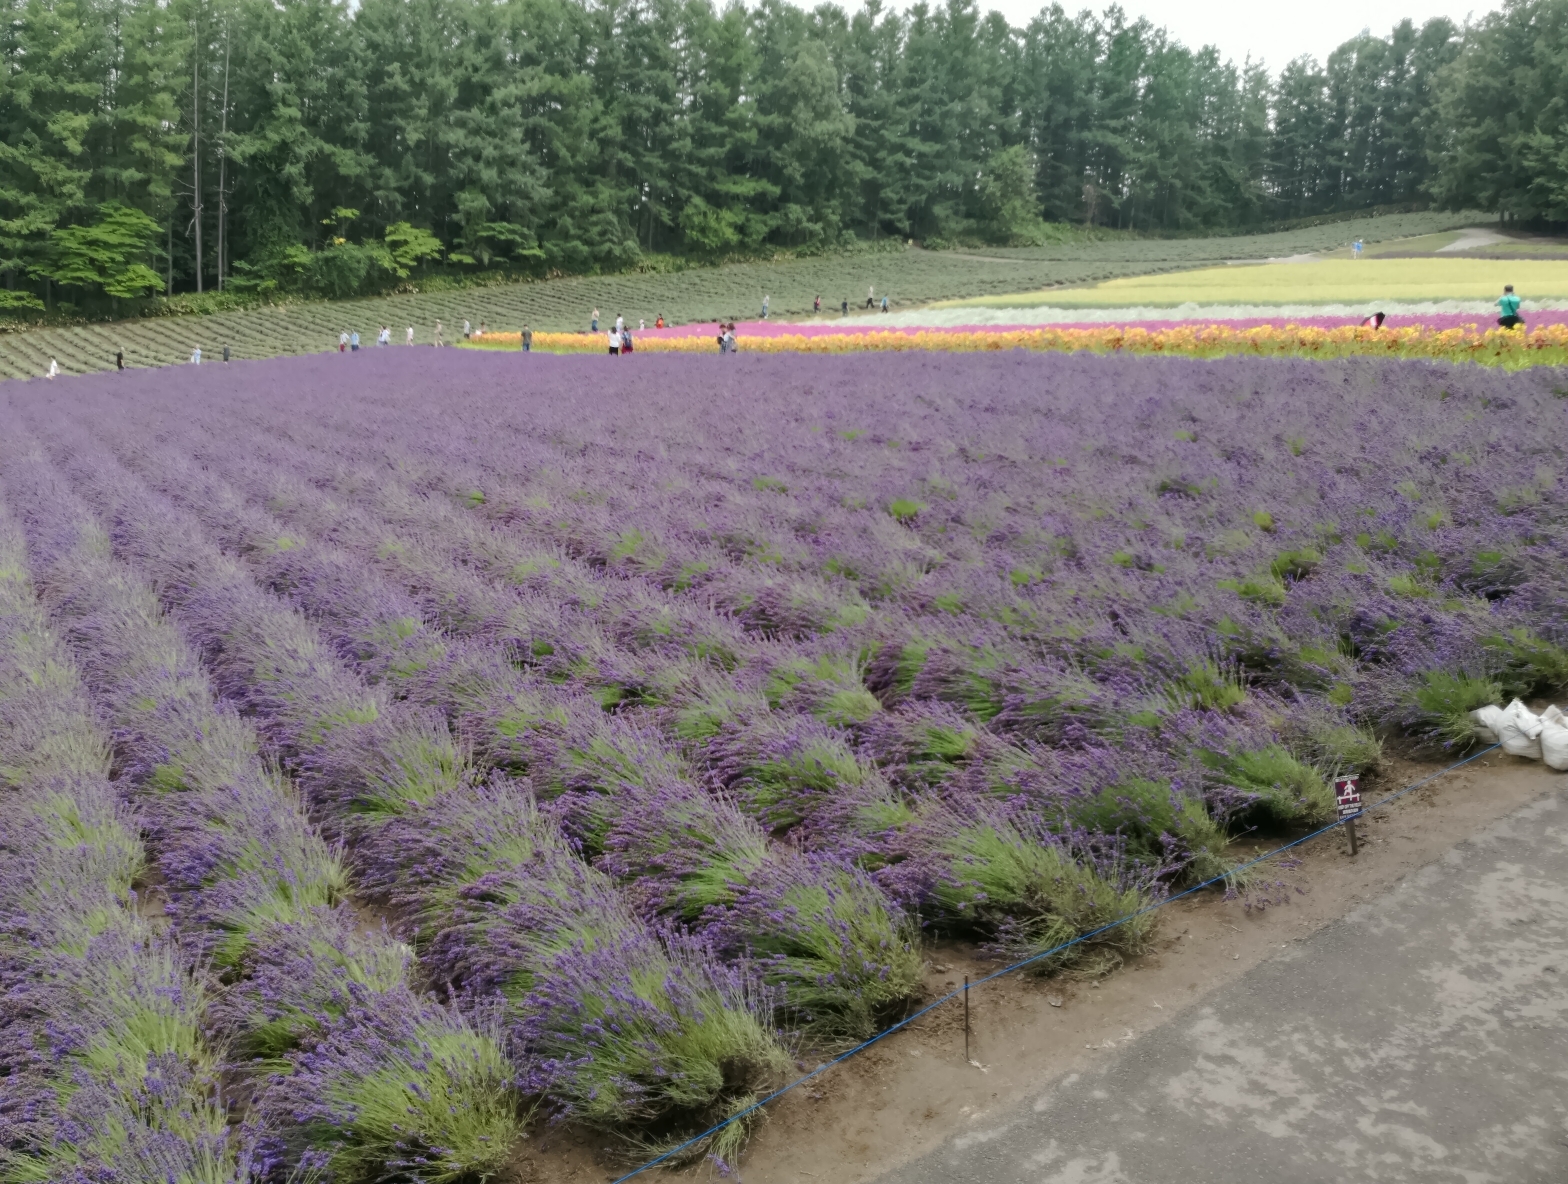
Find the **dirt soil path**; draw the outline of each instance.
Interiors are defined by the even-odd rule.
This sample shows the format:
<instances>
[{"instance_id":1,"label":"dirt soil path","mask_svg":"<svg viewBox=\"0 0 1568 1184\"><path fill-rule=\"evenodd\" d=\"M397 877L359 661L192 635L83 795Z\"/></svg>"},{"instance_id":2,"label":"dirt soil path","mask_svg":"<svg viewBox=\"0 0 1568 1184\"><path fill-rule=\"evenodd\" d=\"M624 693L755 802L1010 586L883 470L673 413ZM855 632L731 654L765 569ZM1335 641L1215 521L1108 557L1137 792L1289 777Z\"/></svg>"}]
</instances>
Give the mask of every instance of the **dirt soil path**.
<instances>
[{"instance_id":1,"label":"dirt soil path","mask_svg":"<svg viewBox=\"0 0 1568 1184\"><path fill-rule=\"evenodd\" d=\"M1201 894L1165 908L1151 951L1097 982L1015 975L988 984L971 995L971 1056L982 1068L965 1064L962 1009L951 1004L776 1102L740 1164L745 1184L859 1184L921 1158L966 1131L981 1132L1024 1098L1033 1098L1065 1075L1095 1069L1133 1039L1161 1026L1262 963L1341 918L1521 807L1562 788L1562 776L1537 763L1493 753L1430 783L1362 822L1360 853L1352 860L1342 830L1314 840L1267 866L1246 898L1226 900L1217 892ZM522 1151L513 1179L520 1182L604 1182L622 1173L607 1137L564 1126L543 1132ZM996 968L956 945L931 950L926 987L932 998ZM1441 767L1393 759L1362 791L1368 802L1415 781ZM712 1179L712 1166L701 1165L680 1171L650 1173L649 1179ZM1271 850L1280 839L1238 844L1238 854Z\"/></svg>"}]
</instances>

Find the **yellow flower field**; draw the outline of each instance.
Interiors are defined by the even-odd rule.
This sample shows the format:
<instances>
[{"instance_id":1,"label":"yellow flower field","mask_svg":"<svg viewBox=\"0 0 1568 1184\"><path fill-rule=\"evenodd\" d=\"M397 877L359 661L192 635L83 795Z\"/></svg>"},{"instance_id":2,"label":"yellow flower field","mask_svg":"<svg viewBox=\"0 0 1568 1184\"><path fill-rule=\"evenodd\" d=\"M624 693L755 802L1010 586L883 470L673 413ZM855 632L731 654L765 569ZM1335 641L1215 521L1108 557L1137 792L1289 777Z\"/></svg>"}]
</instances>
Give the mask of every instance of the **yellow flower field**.
<instances>
[{"instance_id":1,"label":"yellow flower field","mask_svg":"<svg viewBox=\"0 0 1568 1184\"><path fill-rule=\"evenodd\" d=\"M1469 361L1508 367L1568 364L1568 325L1554 324L1527 330L1482 329L1474 324L1445 330L1416 326L1376 329L1354 326L1327 328L1290 325L1245 328L1196 323L1161 329L1107 325L1088 328L1037 328L997 331L827 332L741 337L736 344L741 352L830 354L916 351L971 352L1022 349L1034 351L1078 351L1215 357L1233 354L1322 357L1383 356ZM532 344L538 352L598 354L605 351L599 334L536 333ZM712 339L705 335L637 338L637 353L717 353ZM494 333L464 347L518 351L520 335Z\"/></svg>"},{"instance_id":2,"label":"yellow flower field","mask_svg":"<svg viewBox=\"0 0 1568 1184\"><path fill-rule=\"evenodd\" d=\"M1525 300L1568 298L1568 261L1443 258L1334 260L1298 263L1246 264L1114 279L1091 287L1061 288L943 303L931 307L1172 307L1187 303L1237 305L1443 301L1495 299L1509 282Z\"/></svg>"}]
</instances>

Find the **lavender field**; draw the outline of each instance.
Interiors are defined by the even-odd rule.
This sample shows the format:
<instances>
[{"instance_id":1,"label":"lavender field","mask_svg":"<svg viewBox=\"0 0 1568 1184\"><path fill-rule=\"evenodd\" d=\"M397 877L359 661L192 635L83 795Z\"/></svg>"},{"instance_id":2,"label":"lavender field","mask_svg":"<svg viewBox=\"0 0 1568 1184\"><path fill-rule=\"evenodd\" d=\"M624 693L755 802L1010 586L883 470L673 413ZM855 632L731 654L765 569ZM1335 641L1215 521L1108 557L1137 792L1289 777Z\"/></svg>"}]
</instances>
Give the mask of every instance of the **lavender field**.
<instances>
[{"instance_id":1,"label":"lavender field","mask_svg":"<svg viewBox=\"0 0 1568 1184\"><path fill-rule=\"evenodd\" d=\"M999 960L1031 956L1230 867L1237 835L1298 833L1333 816L1332 776L1376 770L1384 744L1441 755L1477 741L1473 710L1568 684L1563 434L1568 374L1412 363L985 355L551 357L409 349L0 385L0 928L1 1180L233 1182L294 1179L455 1181L501 1174L532 1123L572 1120L651 1149L739 1110L802 1062L874 1032L920 999L926 944L956 938ZM1105 974L1150 940L1148 917L1043 961L1044 973ZM729 1161L745 1136L739 1125L701 1152Z\"/></svg>"}]
</instances>

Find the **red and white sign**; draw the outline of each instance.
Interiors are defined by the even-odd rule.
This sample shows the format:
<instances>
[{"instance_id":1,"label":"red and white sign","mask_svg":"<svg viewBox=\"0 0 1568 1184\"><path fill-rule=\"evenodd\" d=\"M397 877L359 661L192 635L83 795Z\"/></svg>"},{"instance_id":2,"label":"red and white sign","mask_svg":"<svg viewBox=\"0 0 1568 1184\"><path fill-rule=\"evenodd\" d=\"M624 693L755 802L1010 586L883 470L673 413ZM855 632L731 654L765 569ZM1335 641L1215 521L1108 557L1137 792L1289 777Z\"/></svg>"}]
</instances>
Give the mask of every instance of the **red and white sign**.
<instances>
[{"instance_id":1,"label":"red and white sign","mask_svg":"<svg viewBox=\"0 0 1568 1184\"><path fill-rule=\"evenodd\" d=\"M1338 817L1342 820L1361 812L1361 798L1359 792L1359 776L1352 775L1338 778L1334 782Z\"/></svg>"}]
</instances>

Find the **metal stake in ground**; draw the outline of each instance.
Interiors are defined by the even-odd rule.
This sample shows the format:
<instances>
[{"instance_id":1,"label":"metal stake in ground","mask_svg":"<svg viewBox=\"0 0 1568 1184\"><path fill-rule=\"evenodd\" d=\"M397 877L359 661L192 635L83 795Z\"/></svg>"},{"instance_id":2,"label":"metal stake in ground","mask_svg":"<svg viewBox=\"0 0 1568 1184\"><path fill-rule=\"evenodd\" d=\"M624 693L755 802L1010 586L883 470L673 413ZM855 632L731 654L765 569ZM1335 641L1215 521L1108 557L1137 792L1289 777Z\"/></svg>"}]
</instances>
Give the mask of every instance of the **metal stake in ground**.
<instances>
[{"instance_id":1,"label":"metal stake in ground","mask_svg":"<svg viewBox=\"0 0 1568 1184\"><path fill-rule=\"evenodd\" d=\"M1338 817L1345 822L1349 842L1350 852L1353 857L1357 854L1358 848L1355 817L1361 812L1361 798L1359 792L1359 777L1354 774L1335 779L1334 786Z\"/></svg>"}]
</instances>

